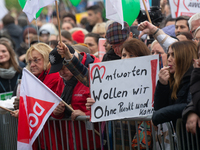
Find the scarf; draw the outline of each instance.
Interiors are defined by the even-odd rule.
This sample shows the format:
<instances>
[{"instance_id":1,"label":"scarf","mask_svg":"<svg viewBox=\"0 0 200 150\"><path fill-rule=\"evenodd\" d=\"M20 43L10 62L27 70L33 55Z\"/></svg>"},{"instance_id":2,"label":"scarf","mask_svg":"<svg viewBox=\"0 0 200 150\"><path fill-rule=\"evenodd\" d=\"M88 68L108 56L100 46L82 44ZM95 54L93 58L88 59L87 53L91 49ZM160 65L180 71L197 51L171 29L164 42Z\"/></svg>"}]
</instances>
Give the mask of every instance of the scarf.
<instances>
[{"instance_id":1,"label":"scarf","mask_svg":"<svg viewBox=\"0 0 200 150\"><path fill-rule=\"evenodd\" d=\"M65 101L67 104L71 104L71 100L73 91L78 81L77 80L74 76L68 81L65 81L63 78L63 80L65 84L65 86L61 95L61 99ZM67 107L65 110L65 117L67 118L72 115L70 114L72 113L71 110L70 111Z\"/></svg>"},{"instance_id":2,"label":"scarf","mask_svg":"<svg viewBox=\"0 0 200 150\"><path fill-rule=\"evenodd\" d=\"M4 79L11 79L15 76L16 72L16 71L12 65L9 69L0 68L0 77Z\"/></svg>"},{"instance_id":3,"label":"scarf","mask_svg":"<svg viewBox=\"0 0 200 150\"><path fill-rule=\"evenodd\" d=\"M71 104L71 100L73 91L78 81L77 80L74 76L68 81L65 81L63 78L63 80L65 84L65 86L61 95L61 99L63 99L67 104Z\"/></svg>"}]
</instances>

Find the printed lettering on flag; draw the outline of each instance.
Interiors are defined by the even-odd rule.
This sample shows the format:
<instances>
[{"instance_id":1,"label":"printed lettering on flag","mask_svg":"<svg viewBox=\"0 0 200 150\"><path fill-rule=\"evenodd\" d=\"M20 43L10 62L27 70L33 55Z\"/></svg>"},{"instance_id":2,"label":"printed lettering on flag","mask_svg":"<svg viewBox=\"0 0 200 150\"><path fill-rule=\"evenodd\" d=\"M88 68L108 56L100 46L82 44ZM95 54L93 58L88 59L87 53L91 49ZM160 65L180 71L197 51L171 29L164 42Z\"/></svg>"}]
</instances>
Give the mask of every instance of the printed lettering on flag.
<instances>
[{"instance_id":1,"label":"printed lettering on flag","mask_svg":"<svg viewBox=\"0 0 200 150\"><path fill-rule=\"evenodd\" d=\"M61 100L58 96L45 85L38 79L26 69L23 69L23 73L20 91L20 107L18 123L18 140L17 149L19 150L23 150L30 149L35 140L41 131L45 123L53 111L57 106Z\"/></svg>"}]
</instances>

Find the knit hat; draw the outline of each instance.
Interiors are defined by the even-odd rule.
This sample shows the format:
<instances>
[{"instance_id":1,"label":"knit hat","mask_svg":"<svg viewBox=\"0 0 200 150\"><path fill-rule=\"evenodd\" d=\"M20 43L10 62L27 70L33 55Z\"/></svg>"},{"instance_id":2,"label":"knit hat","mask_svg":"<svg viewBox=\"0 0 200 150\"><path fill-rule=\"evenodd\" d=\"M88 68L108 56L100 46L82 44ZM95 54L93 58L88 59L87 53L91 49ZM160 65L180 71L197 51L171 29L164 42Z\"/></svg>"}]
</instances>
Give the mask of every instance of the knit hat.
<instances>
[{"instance_id":1,"label":"knit hat","mask_svg":"<svg viewBox=\"0 0 200 150\"><path fill-rule=\"evenodd\" d=\"M84 39L85 37L84 33L80 30L76 31L72 34L72 36L73 40L77 42L78 43L84 43Z\"/></svg>"},{"instance_id":2,"label":"knit hat","mask_svg":"<svg viewBox=\"0 0 200 150\"><path fill-rule=\"evenodd\" d=\"M49 56L49 60L51 64L51 68L49 72L50 73L48 74L57 72L61 70L63 66L63 62L64 58L63 59L59 53L58 55L57 48L58 47L54 48L50 53ZM71 46L67 45L67 46L70 51L70 53L74 54L75 52L75 51Z\"/></svg>"},{"instance_id":3,"label":"knit hat","mask_svg":"<svg viewBox=\"0 0 200 150\"><path fill-rule=\"evenodd\" d=\"M31 27L28 27L24 30L23 35L23 40L25 40L26 35L31 33L35 35L37 35L37 32L35 28Z\"/></svg>"},{"instance_id":4,"label":"knit hat","mask_svg":"<svg viewBox=\"0 0 200 150\"><path fill-rule=\"evenodd\" d=\"M58 35L58 31L55 26L55 25L51 23L47 23L43 25L42 26L39 30L39 35L44 34L57 35Z\"/></svg>"},{"instance_id":5,"label":"knit hat","mask_svg":"<svg viewBox=\"0 0 200 150\"><path fill-rule=\"evenodd\" d=\"M111 44L118 44L123 42L129 37L130 29L129 25L125 22L124 23L124 27L122 31L122 26L121 24L117 22L114 22L108 26L108 29L106 33L106 37L107 41Z\"/></svg>"}]
</instances>

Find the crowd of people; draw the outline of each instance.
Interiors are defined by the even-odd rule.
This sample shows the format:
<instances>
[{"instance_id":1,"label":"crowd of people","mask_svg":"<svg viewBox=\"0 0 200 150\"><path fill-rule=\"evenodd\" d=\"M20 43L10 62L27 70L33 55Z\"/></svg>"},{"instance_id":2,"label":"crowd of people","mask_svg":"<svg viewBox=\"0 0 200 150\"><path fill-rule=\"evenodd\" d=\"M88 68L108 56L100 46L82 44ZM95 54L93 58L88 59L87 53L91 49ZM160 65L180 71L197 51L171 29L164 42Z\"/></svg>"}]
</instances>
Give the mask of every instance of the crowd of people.
<instances>
[{"instance_id":1,"label":"crowd of people","mask_svg":"<svg viewBox=\"0 0 200 150\"><path fill-rule=\"evenodd\" d=\"M90 116L90 108L96 102L90 97L89 80L89 72L88 67L90 63L100 62L99 58L99 38L106 38L104 45L106 52L102 61L111 61L149 55L159 55L161 62L161 68L158 75L159 77L154 95L154 111L152 117L152 124L156 129L159 124L172 121L175 128L178 117L184 119L187 132L196 133L196 124L200 128L200 93L198 74L200 66L200 12L191 16L180 16L176 18L171 18L168 4L166 0L161 0L161 8L162 12L165 16L160 26L156 26L147 21L141 22L139 24L135 21L132 26L136 27L140 33L136 38L129 25L125 21L123 30L121 24L111 20L105 21L102 16L102 8L97 5L91 6L87 8L88 17L84 18L84 24L77 24L75 15L71 13L66 13L61 16L61 40L59 37L57 19L49 23L44 23L36 25L27 21L26 15L22 13L15 19L9 12L2 20L3 25L0 29L0 94L11 92L13 97L17 95L17 86L18 81L22 76L22 69L25 67L35 76L72 107L73 111L68 108L61 102L52 113L51 116L57 119L61 119L70 117L73 122L77 116ZM59 135L55 135L53 131L53 122L50 122L50 126L44 125L44 138L41 134L41 140L46 139L48 142L49 136L48 130L51 130L51 143L47 143L47 148L56 149L55 138L60 137ZM17 118L20 110L19 105L19 97L16 97L14 103L15 110L10 114ZM74 123L77 149L81 149L78 124ZM83 149L87 149L86 133L82 131ZM94 149L92 137L92 132L89 132L90 145L90 149ZM101 150L99 136L96 135L96 148ZM143 35L145 35L153 37L152 43L147 42ZM37 149L38 145L37 140L33 145L33 149ZM68 135L73 144L72 134L70 131ZM59 149L62 149L62 143L57 142ZM81 128L85 130L85 125L81 123ZM81 90L86 91L80 95L78 92ZM94 123L94 127L98 133L99 130ZM40 148L45 149L42 143ZM70 122L67 130L71 128ZM67 127L61 130L66 131ZM59 126L58 121L55 126Z\"/></svg>"}]
</instances>

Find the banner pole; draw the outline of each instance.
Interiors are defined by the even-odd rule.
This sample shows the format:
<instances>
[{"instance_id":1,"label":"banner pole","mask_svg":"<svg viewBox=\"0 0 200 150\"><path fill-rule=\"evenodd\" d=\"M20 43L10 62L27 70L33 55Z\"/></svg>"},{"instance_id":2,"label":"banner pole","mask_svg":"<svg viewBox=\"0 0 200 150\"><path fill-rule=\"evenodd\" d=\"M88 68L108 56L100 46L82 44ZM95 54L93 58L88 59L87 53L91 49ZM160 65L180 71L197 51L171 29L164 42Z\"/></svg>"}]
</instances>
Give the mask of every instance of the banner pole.
<instances>
[{"instance_id":1,"label":"banner pole","mask_svg":"<svg viewBox=\"0 0 200 150\"><path fill-rule=\"evenodd\" d=\"M13 111L4 107L0 106L0 108L10 112L14 112Z\"/></svg>"},{"instance_id":2,"label":"banner pole","mask_svg":"<svg viewBox=\"0 0 200 150\"><path fill-rule=\"evenodd\" d=\"M57 16L58 26L59 38L60 44L61 42L61 35L60 24L59 13L58 8L58 4L57 0L55 2L56 6L56 10ZM61 56L62 58L64 57L62 56Z\"/></svg>"},{"instance_id":3,"label":"banner pole","mask_svg":"<svg viewBox=\"0 0 200 150\"><path fill-rule=\"evenodd\" d=\"M62 99L62 101L65 105L65 106L71 110L73 113L74 111L74 109L64 101Z\"/></svg>"},{"instance_id":4,"label":"banner pole","mask_svg":"<svg viewBox=\"0 0 200 150\"><path fill-rule=\"evenodd\" d=\"M148 11L145 3L144 0L141 1L143 1L143 5L144 5L147 16L150 23L152 23L151 19L149 15L149 12Z\"/></svg>"}]
</instances>

